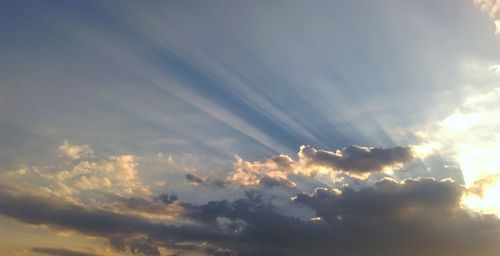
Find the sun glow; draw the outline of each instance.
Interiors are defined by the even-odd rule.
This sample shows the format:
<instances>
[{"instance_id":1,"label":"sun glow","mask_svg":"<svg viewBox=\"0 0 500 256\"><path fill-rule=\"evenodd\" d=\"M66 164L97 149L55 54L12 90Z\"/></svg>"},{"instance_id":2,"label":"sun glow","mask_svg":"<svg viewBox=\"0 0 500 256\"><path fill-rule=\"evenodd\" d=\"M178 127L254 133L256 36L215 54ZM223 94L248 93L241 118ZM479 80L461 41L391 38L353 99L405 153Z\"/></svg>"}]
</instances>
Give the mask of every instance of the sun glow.
<instances>
[{"instance_id":1,"label":"sun glow","mask_svg":"<svg viewBox=\"0 0 500 256\"><path fill-rule=\"evenodd\" d=\"M492 136L484 136L487 134L476 134L480 131L474 130L473 125L468 129L464 130L462 134L456 134L456 144L454 145L456 154L456 159L462 170L464 181L469 193L466 193L462 201L463 205L480 212L491 213L500 216L500 163L498 159L500 155L500 133L497 133ZM495 123L498 119L497 115L493 114L487 117L491 120L487 123L494 126L486 128L496 129ZM488 182L482 182L485 180L491 180ZM483 127L482 129L488 130Z\"/></svg>"},{"instance_id":2,"label":"sun glow","mask_svg":"<svg viewBox=\"0 0 500 256\"><path fill-rule=\"evenodd\" d=\"M500 216L500 159L500 120L500 88L495 88L489 92L471 95L466 98L462 106L446 117L435 127L429 131L422 133L426 136L421 136L425 142L411 147L418 157L424 157L439 149L440 153L452 156L459 165L463 175L464 183L467 190L462 199L463 206L479 212L492 213ZM489 71L495 74L498 73L490 67Z\"/></svg>"},{"instance_id":3,"label":"sun glow","mask_svg":"<svg viewBox=\"0 0 500 256\"><path fill-rule=\"evenodd\" d=\"M472 193L468 193L466 197L465 195L462 200L462 204L468 207L479 211L485 213L500 215L500 179L497 179L494 183L482 189L481 193L477 193L477 191L473 191Z\"/></svg>"}]
</instances>

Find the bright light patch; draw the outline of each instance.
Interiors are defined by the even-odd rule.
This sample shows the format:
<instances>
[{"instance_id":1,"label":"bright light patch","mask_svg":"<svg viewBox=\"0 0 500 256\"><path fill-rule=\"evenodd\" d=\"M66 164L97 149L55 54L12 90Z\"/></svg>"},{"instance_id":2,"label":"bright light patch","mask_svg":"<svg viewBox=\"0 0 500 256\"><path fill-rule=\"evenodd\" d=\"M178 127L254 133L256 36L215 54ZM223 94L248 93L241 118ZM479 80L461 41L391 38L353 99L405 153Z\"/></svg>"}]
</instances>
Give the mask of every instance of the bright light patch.
<instances>
[{"instance_id":1,"label":"bright light patch","mask_svg":"<svg viewBox=\"0 0 500 256\"><path fill-rule=\"evenodd\" d=\"M424 158L430 155L436 151L441 148L441 144L437 142L431 142L427 143L423 143L416 145L412 145L411 148L412 150L414 155L419 158Z\"/></svg>"},{"instance_id":2,"label":"bright light patch","mask_svg":"<svg viewBox=\"0 0 500 256\"><path fill-rule=\"evenodd\" d=\"M481 194L476 194L474 193L464 197L462 201L463 204L468 207L479 211L483 213L493 214L500 215L500 179L497 179L493 184L488 186L484 188Z\"/></svg>"},{"instance_id":3,"label":"bright light patch","mask_svg":"<svg viewBox=\"0 0 500 256\"><path fill-rule=\"evenodd\" d=\"M463 205L480 212L494 213L500 216L500 178L491 181L491 177L499 177L500 171L500 103L500 88L494 88L488 92L471 95L465 99L461 107L438 123L437 127L425 132L427 142L411 147L418 157L427 155L440 148L440 153L451 155L459 165L462 171L465 184L468 192L462 200ZM489 67L490 71L496 71ZM483 181L490 178L488 182Z\"/></svg>"}]
</instances>

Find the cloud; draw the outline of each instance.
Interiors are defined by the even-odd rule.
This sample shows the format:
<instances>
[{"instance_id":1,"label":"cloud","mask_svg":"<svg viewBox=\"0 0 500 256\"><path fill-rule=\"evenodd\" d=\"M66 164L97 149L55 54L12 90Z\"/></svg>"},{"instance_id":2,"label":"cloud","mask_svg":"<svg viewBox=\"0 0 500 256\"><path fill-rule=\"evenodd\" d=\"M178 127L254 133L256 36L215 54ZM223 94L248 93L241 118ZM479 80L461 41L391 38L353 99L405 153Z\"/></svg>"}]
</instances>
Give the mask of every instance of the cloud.
<instances>
[{"instance_id":1,"label":"cloud","mask_svg":"<svg viewBox=\"0 0 500 256\"><path fill-rule=\"evenodd\" d=\"M93 155L94 153L92 149L87 145L83 145L71 144L66 140L64 140L62 144L59 147L59 151L67 157L74 159L79 159L83 157L88 157Z\"/></svg>"},{"instance_id":2,"label":"cloud","mask_svg":"<svg viewBox=\"0 0 500 256\"><path fill-rule=\"evenodd\" d=\"M500 0L474 0L474 4L478 6L483 12L487 13L490 17L495 18L500 10Z\"/></svg>"},{"instance_id":3,"label":"cloud","mask_svg":"<svg viewBox=\"0 0 500 256\"><path fill-rule=\"evenodd\" d=\"M259 185L271 187L278 185L282 185L286 187L295 187L294 183L288 180L288 176L295 172L295 162L289 157L285 155L277 155L261 161L250 162L245 160L238 156L235 157L234 166L234 171L225 179L229 183L235 183L247 186L257 186Z\"/></svg>"},{"instance_id":4,"label":"cloud","mask_svg":"<svg viewBox=\"0 0 500 256\"><path fill-rule=\"evenodd\" d=\"M132 238L128 237L114 237L110 239L110 243L113 248L119 251L127 251L127 248L133 255L140 255L159 256L160 252L159 250L150 239L146 237Z\"/></svg>"},{"instance_id":5,"label":"cloud","mask_svg":"<svg viewBox=\"0 0 500 256\"><path fill-rule=\"evenodd\" d=\"M185 175L185 180L189 182L191 184L195 185L199 185L203 184L207 182L207 179L196 174L192 173L189 173Z\"/></svg>"},{"instance_id":6,"label":"cloud","mask_svg":"<svg viewBox=\"0 0 500 256\"><path fill-rule=\"evenodd\" d=\"M480 197L484 197L485 190L499 182L500 182L500 173L496 173L496 174L489 175L485 177L475 181L472 186L468 189L468 192L476 195Z\"/></svg>"},{"instance_id":7,"label":"cloud","mask_svg":"<svg viewBox=\"0 0 500 256\"><path fill-rule=\"evenodd\" d=\"M176 194L161 194L153 198L153 201L138 197L125 197L115 194L105 193L104 195L109 200L103 200L105 201L96 203L100 208L112 211L118 213L133 215L154 220L172 220L182 215L184 210L182 205L178 202L178 198ZM99 198L95 198L96 202Z\"/></svg>"},{"instance_id":8,"label":"cloud","mask_svg":"<svg viewBox=\"0 0 500 256\"><path fill-rule=\"evenodd\" d=\"M500 233L500 220L492 215L475 217L460 207L460 201L464 191L464 187L449 180L437 181L427 178L411 179L400 182L386 179L376 183L373 187L362 189L358 191L347 188L340 190L318 189L312 194L305 193L297 196L293 202L313 208L318 216L330 226L343 230L337 240L346 242L352 239L357 244L362 246L355 249L340 243L333 245L341 251L348 250L356 251L361 254L380 255L384 252L395 255L403 254L408 255L494 255L500 251L497 235L488 232ZM468 241L468 244L457 244L461 241ZM394 236L400 244L394 243Z\"/></svg>"},{"instance_id":9,"label":"cloud","mask_svg":"<svg viewBox=\"0 0 500 256\"><path fill-rule=\"evenodd\" d=\"M479 92L476 90L465 98L460 106L441 120L428 128L422 132L422 139L428 144L439 145L435 148L435 152L446 156L455 161L459 166L462 172L465 185L470 189L477 185L476 182L500 174L500 167L498 164L498 156L500 152L500 108L498 104L500 100L500 88L493 87ZM500 207L496 194L492 191L489 198L485 198L483 202L476 201L473 207L479 210L495 211L500 216ZM479 70L484 72L488 70L493 81L498 80L498 73L485 66L479 66ZM487 185L495 189L500 188L500 182L492 183L483 183L483 191Z\"/></svg>"},{"instance_id":10,"label":"cloud","mask_svg":"<svg viewBox=\"0 0 500 256\"><path fill-rule=\"evenodd\" d=\"M177 201L178 200L178 196L176 194L172 193L163 193L156 197L155 198L156 201L160 201L165 204L171 204Z\"/></svg>"},{"instance_id":11,"label":"cloud","mask_svg":"<svg viewBox=\"0 0 500 256\"><path fill-rule=\"evenodd\" d=\"M306 193L300 194L292 201L296 204L310 208L315 211L314 221L306 221L277 213L273 205L266 203L258 193L247 193L247 198L234 201L214 201L191 209L191 218L215 227L220 226L218 219L222 217L241 222L232 232L237 238L234 242L219 244L243 255L337 255L451 255L494 255L500 251L497 235L500 235L500 220L492 215L475 216L461 207L460 202L464 191L464 187L450 180L436 181L429 178L407 179L401 182L385 179L378 182L372 187L356 190L347 187L340 190L321 188L310 194Z\"/></svg>"},{"instance_id":12,"label":"cloud","mask_svg":"<svg viewBox=\"0 0 500 256\"><path fill-rule=\"evenodd\" d=\"M371 173L387 170L391 170L408 161L412 160L415 156L413 150L407 147L379 148L352 146L335 151L320 150L309 146L301 146L297 155L298 160L294 160L290 157L286 155L276 155L270 158L259 161L250 162L245 160L238 156L235 157L234 166L234 171L225 179L229 183L235 183L247 186L262 186L269 187L280 186L290 188L295 188L296 184L288 178L294 175L302 175L310 177L314 177L319 173L323 173L335 176L341 174L360 179L366 179Z\"/></svg>"},{"instance_id":13,"label":"cloud","mask_svg":"<svg viewBox=\"0 0 500 256\"><path fill-rule=\"evenodd\" d=\"M183 225L179 226L153 222L139 215L120 213L108 210L82 206L69 201L62 200L58 198L42 196L23 192L12 188L0 186L0 215L7 216L23 222L35 225L44 225L60 229L70 230L93 236L108 238L114 247L141 254L144 250L152 252L154 247L162 246L176 249L176 243L186 241L202 241L208 239L221 240L225 235L219 230L211 230L198 225ZM139 207L143 209L143 202L141 202Z\"/></svg>"},{"instance_id":14,"label":"cloud","mask_svg":"<svg viewBox=\"0 0 500 256\"><path fill-rule=\"evenodd\" d=\"M44 254L55 256L99 256L99 254L89 253L77 251L66 249L61 248L41 247L35 247L31 249L34 252Z\"/></svg>"},{"instance_id":15,"label":"cloud","mask_svg":"<svg viewBox=\"0 0 500 256\"><path fill-rule=\"evenodd\" d=\"M42 166L40 165L24 166L20 168L21 172L8 172L6 175L13 181L25 184L25 189L29 189L74 201L80 202L87 199L87 194L99 191L110 194L130 196L151 196L150 186L144 184L139 176L137 159L134 155L126 154L121 155L116 155L86 158L76 158L72 161L63 164Z\"/></svg>"},{"instance_id":16,"label":"cloud","mask_svg":"<svg viewBox=\"0 0 500 256\"><path fill-rule=\"evenodd\" d=\"M380 171L388 167L390 167L412 160L414 156L410 148L401 147L387 148L378 148L354 146L347 147L336 151L335 152L323 150L318 150L309 146L301 146L298 155L299 159L305 167L322 167L334 171L341 171L349 173L366 173Z\"/></svg>"},{"instance_id":17,"label":"cloud","mask_svg":"<svg viewBox=\"0 0 500 256\"><path fill-rule=\"evenodd\" d=\"M493 256L499 254L500 220L493 215L473 214L460 206L460 201L466 190L463 186L450 180L436 181L429 178L418 178L399 182L388 179L381 180L370 187L357 190L347 187L341 189L319 188L313 193L300 193L293 200L293 206L310 208L314 211L313 220L290 216L281 212L257 190L247 191L245 197L234 201L216 200L200 205L181 203L185 210L182 217L191 224L170 225L152 222L141 217L82 206L52 198L24 193L4 187L0 187L0 214L31 224L41 224L80 232L109 239L113 248L139 254L154 255L162 247L178 250L203 252L214 255L336 255L407 255L411 256L430 255L476 255ZM144 201L129 207L143 208Z\"/></svg>"},{"instance_id":18,"label":"cloud","mask_svg":"<svg viewBox=\"0 0 500 256\"><path fill-rule=\"evenodd\" d=\"M185 175L185 179L189 184L198 186L199 185L205 185L214 188L223 188L230 182L220 179L212 179L205 177L203 177L194 173L188 173Z\"/></svg>"}]
</instances>

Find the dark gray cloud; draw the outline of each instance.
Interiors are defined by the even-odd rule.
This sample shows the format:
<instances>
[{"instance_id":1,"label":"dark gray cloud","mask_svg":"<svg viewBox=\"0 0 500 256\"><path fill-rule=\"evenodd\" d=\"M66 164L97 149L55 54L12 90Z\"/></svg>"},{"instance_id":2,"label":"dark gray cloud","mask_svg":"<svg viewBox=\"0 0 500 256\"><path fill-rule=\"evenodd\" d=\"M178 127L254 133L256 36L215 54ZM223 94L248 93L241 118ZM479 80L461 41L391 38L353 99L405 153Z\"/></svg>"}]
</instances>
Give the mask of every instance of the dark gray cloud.
<instances>
[{"instance_id":1,"label":"dark gray cloud","mask_svg":"<svg viewBox=\"0 0 500 256\"><path fill-rule=\"evenodd\" d=\"M313 193L301 193L292 201L295 206L311 208L319 218L309 220L288 216L281 212L257 190L247 191L245 197L234 201L212 201L202 205L182 203L185 213L184 218L198 224L186 225L168 225L152 222L136 217L83 207L43 197L10 192L4 189L0 191L0 214L33 224L44 224L78 231L108 238L114 248L144 255L155 255L159 247L166 247L180 251L193 250L213 255L347 255L406 255L410 256L437 255L469 256L473 255L492 256L499 254L500 220L494 216L468 212L460 207L460 199L465 191L462 185L449 181L438 181L423 178L398 182L390 180L379 181L372 187L355 190L347 187L340 190L320 188ZM180 242L206 242L208 246L185 246Z\"/></svg>"},{"instance_id":2,"label":"dark gray cloud","mask_svg":"<svg viewBox=\"0 0 500 256\"><path fill-rule=\"evenodd\" d=\"M357 191L347 188L341 190L323 189L318 189L312 194L303 193L297 196L293 202L312 208L325 224L340 231L336 235L336 239L331 241L331 247L343 255L444 255L497 255L500 251L499 241L500 229L500 220L494 215L475 215L461 208L460 203L461 197L465 191L462 185L449 181L438 182L432 179L410 179L400 183L390 180L383 180L376 183L374 187L365 188Z\"/></svg>"},{"instance_id":3,"label":"dark gray cloud","mask_svg":"<svg viewBox=\"0 0 500 256\"><path fill-rule=\"evenodd\" d=\"M186 181L187 181L192 184L196 185L200 185L206 183L207 179L196 174L192 173L187 173L185 176Z\"/></svg>"},{"instance_id":4,"label":"dark gray cloud","mask_svg":"<svg viewBox=\"0 0 500 256\"><path fill-rule=\"evenodd\" d=\"M5 187L0 187L0 214L26 223L38 225L42 224L58 228L74 230L86 234L107 238L118 248L125 249L140 254L145 250L153 251L157 245L169 245L175 246L176 241L201 241L208 237L216 239L226 236L219 232L202 227L185 225L179 226L154 223L136 216L116 213L111 211L89 208L67 202L59 198L52 198L29 194L25 194ZM139 240L135 237L144 237Z\"/></svg>"},{"instance_id":5,"label":"dark gray cloud","mask_svg":"<svg viewBox=\"0 0 500 256\"><path fill-rule=\"evenodd\" d=\"M44 254L55 256L99 256L99 254L96 254L83 252L71 250L61 248L41 247L35 247L31 249L34 252Z\"/></svg>"},{"instance_id":6,"label":"dark gray cloud","mask_svg":"<svg viewBox=\"0 0 500 256\"><path fill-rule=\"evenodd\" d=\"M404 147L382 148L372 148L356 146L354 145L335 151L318 150L310 146L301 146L298 155L300 160L304 162L306 166L322 166L341 171L354 172L368 172L379 171L388 166L406 162L414 158L413 154L410 148Z\"/></svg>"},{"instance_id":7,"label":"dark gray cloud","mask_svg":"<svg viewBox=\"0 0 500 256\"><path fill-rule=\"evenodd\" d=\"M204 177L203 177L194 173L187 173L185 176L185 180L189 183L193 185L203 185L214 188L224 188L228 183L227 181L220 179L212 179L214 180Z\"/></svg>"},{"instance_id":8,"label":"dark gray cloud","mask_svg":"<svg viewBox=\"0 0 500 256\"><path fill-rule=\"evenodd\" d=\"M356 190L345 188L341 190L326 189L318 189L312 194L302 193L295 198L294 203L313 209L321 220L307 221L277 213L272 204L264 202L260 193L247 193L247 198L234 201L214 201L191 209L190 217L208 225L218 226L218 218L223 217L244 222L243 229L233 232L237 239L219 244L225 248L229 248L243 255L416 255L496 255L499 251L500 220L492 215L477 215L460 208L460 201L465 189L459 184L449 181L436 181L432 179L415 179L402 182L383 180L378 182L372 187Z\"/></svg>"},{"instance_id":9,"label":"dark gray cloud","mask_svg":"<svg viewBox=\"0 0 500 256\"><path fill-rule=\"evenodd\" d=\"M163 193L156 197L155 196L155 201L159 201L165 204L170 204L178 200L178 196L176 194L172 193Z\"/></svg>"}]
</instances>

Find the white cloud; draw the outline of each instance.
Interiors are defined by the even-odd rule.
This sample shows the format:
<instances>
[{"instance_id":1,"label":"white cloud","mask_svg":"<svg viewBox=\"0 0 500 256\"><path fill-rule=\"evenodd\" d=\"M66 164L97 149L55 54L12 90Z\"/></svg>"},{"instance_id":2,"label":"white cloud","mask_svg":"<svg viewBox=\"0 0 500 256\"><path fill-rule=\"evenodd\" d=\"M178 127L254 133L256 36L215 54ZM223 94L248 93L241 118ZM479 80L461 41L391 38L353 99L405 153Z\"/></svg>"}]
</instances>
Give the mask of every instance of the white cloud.
<instances>
[{"instance_id":1,"label":"white cloud","mask_svg":"<svg viewBox=\"0 0 500 256\"><path fill-rule=\"evenodd\" d=\"M58 197L76 203L81 203L89 200L88 193L93 193L97 191L105 193L127 196L144 196L148 197L152 194L148 185L144 184L138 174L137 163L136 156L127 154L98 158L94 157L86 158L83 156L89 156L94 154L91 148L86 145L72 145L66 139L63 144L59 146L60 151L73 160L62 165L56 163L50 166L41 166L37 165L25 166L21 166L15 171L5 173L11 181L24 190L39 193L45 195Z\"/></svg>"},{"instance_id":2,"label":"white cloud","mask_svg":"<svg viewBox=\"0 0 500 256\"><path fill-rule=\"evenodd\" d=\"M63 145L62 143L59 147L59 151L65 156L74 159L79 159L83 157L85 157L92 156L94 152L92 151L88 145L82 145L72 144L70 143L66 140L64 140Z\"/></svg>"}]
</instances>

